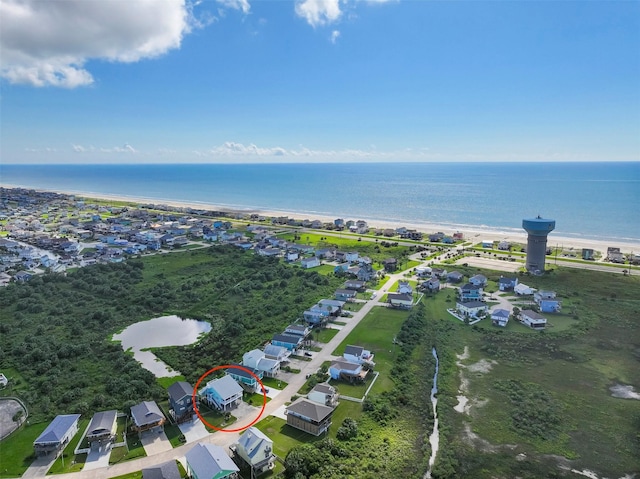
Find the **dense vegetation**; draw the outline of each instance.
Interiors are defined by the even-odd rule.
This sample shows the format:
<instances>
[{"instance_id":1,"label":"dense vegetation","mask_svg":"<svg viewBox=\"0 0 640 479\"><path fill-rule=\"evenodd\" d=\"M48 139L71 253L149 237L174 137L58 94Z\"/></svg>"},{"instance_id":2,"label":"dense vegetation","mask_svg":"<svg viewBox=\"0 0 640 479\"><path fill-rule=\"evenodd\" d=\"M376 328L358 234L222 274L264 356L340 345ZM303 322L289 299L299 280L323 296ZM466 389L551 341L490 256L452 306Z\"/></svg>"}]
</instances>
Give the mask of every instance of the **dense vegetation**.
<instances>
[{"instance_id":1,"label":"dense vegetation","mask_svg":"<svg viewBox=\"0 0 640 479\"><path fill-rule=\"evenodd\" d=\"M124 409L142 400L164 396L154 376L121 350L121 344L110 342L111 335L130 324L162 314L172 314L211 321L213 330L198 346L162 351L162 356L192 381L210 367L226 362L239 360L244 350L259 346L284 327L313 302L331 293L339 280L285 266L275 260L245 253L233 247L214 247L203 250L154 256L125 263L92 266L80 269L68 275L47 275L35 277L26 284L13 284L0 290L0 331L3 341L0 351L0 368L13 379L10 387L1 392L5 395L17 395L28 404L32 422L46 419L60 413L88 413L109 408Z\"/></svg>"}]
</instances>

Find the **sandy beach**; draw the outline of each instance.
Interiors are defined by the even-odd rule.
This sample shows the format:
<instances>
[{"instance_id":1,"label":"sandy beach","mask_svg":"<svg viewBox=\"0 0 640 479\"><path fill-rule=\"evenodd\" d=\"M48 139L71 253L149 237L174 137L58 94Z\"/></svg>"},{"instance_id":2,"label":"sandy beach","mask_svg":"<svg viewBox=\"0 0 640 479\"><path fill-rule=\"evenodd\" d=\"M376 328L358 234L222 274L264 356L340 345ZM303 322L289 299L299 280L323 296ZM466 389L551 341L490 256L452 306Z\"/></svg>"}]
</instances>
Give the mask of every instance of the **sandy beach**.
<instances>
[{"instance_id":1,"label":"sandy beach","mask_svg":"<svg viewBox=\"0 0 640 479\"><path fill-rule=\"evenodd\" d=\"M320 220L324 222L332 222L339 216L332 216L313 214L307 214L303 212L270 210L242 209L208 203L179 201L167 199L163 200L131 196L109 195L98 193L84 193L65 191L56 191L60 193L74 195L78 197L101 199L102 200L123 201L144 204L164 205L174 207L200 209L228 212L232 214L242 213L249 214L255 213L267 217L274 217L285 216L298 219ZM466 239L475 243L485 239L496 241L504 240L514 243L526 244L527 236L523 229L521 234L514 231L503 231L497 228L474 227L474 226L453 229L449 226L426 222L384 221L373 218L361 217L354 218L344 217L345 220L365 220L371 228L393 228L404 227L428 234L440 231L449 234L461 231ZM623 253L640 252L640 242L628 242L617 240L610 241L593 239L557 236L552 231L548 238L548 246L553 247L558 246L567 249L579 250L583 248L589 248L599 251L605 255L608 247L619 247ZM515 229L521 225L514 225Z\"/></svg>"}]
</instances>

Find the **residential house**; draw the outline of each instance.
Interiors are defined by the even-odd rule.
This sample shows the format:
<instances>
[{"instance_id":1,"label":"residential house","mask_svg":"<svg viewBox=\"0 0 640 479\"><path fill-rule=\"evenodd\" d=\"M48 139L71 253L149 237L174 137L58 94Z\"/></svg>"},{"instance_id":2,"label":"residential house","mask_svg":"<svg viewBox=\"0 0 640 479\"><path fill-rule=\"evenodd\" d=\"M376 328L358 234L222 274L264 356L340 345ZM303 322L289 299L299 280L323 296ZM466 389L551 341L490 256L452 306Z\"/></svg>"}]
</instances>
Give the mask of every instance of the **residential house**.
<instances>
[{"instance_id":1,"label":"residential house","mask_svg":"<svg viewBox=\"0 0 640 479\"><path fill-rule=\"evenodd\" d=\"M269 247L264 248L255 250L258 254L262 256L275 257L279 256L282 252L279 248Z\"/></svg>"},{"instance_id":2,"label":"residential house","mask_svg":"<svg viewBox=\"0 0 640 479\"><path fill-rule=\"evenodd\" d=\"M455 243L455 239L453 237L449 236L445 236L442 238L442 242L445 244L453 244Z\"/></svg>"},{"instance_id":3,"label":"residential house","mask_svg":"<svg viewBox=\"0 0 640 479\"><path fill-rule=\"evenodd\" d=\"M285 257L285 258L287 262L291 262L295 261L299 259L299 253L298 251L294 251L290 250L286 252Z\"/></svg>"},{"instance_id":4,"label":"residential house","mask_svg":"<svg viewBox=\"0 0 640 479\"><path fill-rule=\"evenodd\" d=\"M517 295L533 295L536 290L523 283L518 283L514 288L514 293Z\"/></svg>"},{"instance_id":5,"label":"residential house","mask_svg":"<svg viewBox=\"0 0 640 479\"><path fill-rule=\"evenodd\" d=\"M329 368L329 374L331 378L337 380L341 379L350 382L363 381L366 377L368 373L368 369L363 368L362 364L355 363L340 359L332 361Z\"/></svg>"},{"instance_id":6,"label":"residential house","mask_svg":"<svg viewBox=\"0 0 640 479\"><path fill-rule=\"evenodd\" d=\"M360 346L347 345L343 354L344 359L350 362L359 364L368 363L373 363L374 354Z\"/></svg>"},{"instance_id":7,"label":"residential house","mask_svg":"<svg viewBox=\"0 0 640 479\"><path fill-rule=\"evenodd\" d=\"M322 311L316 308L314 309L307 310L303 312L303 318L308 324L313 325L321 324L328 321L329 315L329 311Z\"/></svg>"},{"instance_id":8,"label":"residential house","mask_svg":"<svg viewBox=\"0 0 640 479\"><path fill-rule=\"evenodd\" d=\"M492 249L494 245L494 244L493 240L482 240L481 243L482 248Z\"/></svg>"},{"instance_id":9,"label":"residential house","mask_svg":"<svg viewBox=\"0 0 640 479\"><path fill-rule=\"evenodd\" d=\"M320 266L320 261L316 255L315 257L303 258L301 261L301 266L306 269L308 269Z\"/></svg>"},{"instance_id":10,"label":"residential house","mask_svg":"<svg viewBox=\"0 0 640 479\"><path fill-rule=\"evenodd\" d=\"M6 376L2 373L0 373L0 386L3 387L7 386L8 384L8 380Z\"/></svg>"},{"instance_id":11,"label":"residential house","mask_svg":"<svg viewBox=\"0 0 640 479\"><path fill-rule=\"evenodd\" d=\"M391 306L396 308L403 309L410 309L413 304L413 300L412 296L407 294L402 294L390 293L387 295L387 299Z\"/></svg>"},{"instance_id":12,"label":"residential house","mask_svg":"<svg viewBox=\"0 0 640 479\"><path fill-rule=\"evenodd\" d=\"M447 281L453 283L457 283L461 282L464 277L465 276L461 273L457 271L453 271L447 274Z\"/></svg>"},{"instance_id":13,"label":"residential house","mask_svg":"<svg viewBox=\"0 0 640 479\"><path fill-rule=\"evenodd\" d=\"M594 250L589 248L583 248L581 252L582 252L582 259L585 260L593 260L594 258Z\"/></svg>"},{"instance_id":14,"label":"residential house","mask_svg":"<svg viewBox=\"0 0 640 479\"><path fill-rule=\"evenodd\" d=\"M423 266L419 266L414 269L414 270L417 276L421 278L424 277L431 276L432 272L432 268L431 267Z\"/></svg>"},{"instance_id":15,"label":"residential house","mask_svg":"<svg viewBox=\"0 0 640 479\"><path fill-rule=\"evenodd\" d=\"M161 429L166 421L166 418L158 406L154 401L144 401L131 407L131 415L133 422L132 428L140 434L146 431L152 430L152 431Z\"/></svg>"},{"instance_id":16,"label":"residential house","mask_svg":"<svg viewBox=\"0 0 640 479\"><path fill-rule=\"evenodd\" d=\"M277 360L280 363L287 362L290 354L290 351L283 347L274 345L268 345L264 348L265 358Z\"/></svg>"},{"instance_id":17,"label":"residential house","mask_svg":"<svg viewBox=\"0 0 640 479\"><path fill-rule=\"evenodd\" d=\"M469 283L473 285L478 286L485 287L487 284L487 277L481 274L478 274L473 276L469 279Z\"/></svg>"},{"instance_id":18,"label":"residential house","mask_svg":"<svg viewBox=\"0 0 640 479\"><path fill-rule=\"evenodd\" d=\"M620 250L620 248L616 247L608 247L607 250L607 260L611 262L618 263L623 263L624 261L624 255Z\"/></svg>"},{"instance_id":19,"label":"residential house","mask_svg":"<svg viewBox=\"0 0 640 479\"><path fill-rule=\"evenodd\" d=\"M78 425L80 414L70 414L66 415L58 415L53 420L34 442L34 449L36 456L40 457L52 454L57 457L64 449L69 442L78 431Z\"/></svg>"},{"instance_id":20,"label":"residential house","mask_svg":"<svg viewBox=\"0 0 640 479\"><path fill-rule=\"evenodd\" d=\"M316 436L318 436L328 431L331 424L331 418L335 408L330 407L302 398L300 398L286 408L285 413L287 417L287 424L298 429Z\"/></svg>"},{"instance_id":21,"label":"residential house","mask_svg":"<svg viewBox=\"0 0 640 479\"><path fill-rule=\"evenodd\" d=\"M507 251L509 251L511 246L511 243L505 240L501 240L498 244L498 250Z\"/></svg>"},{"instance_id":22,"label":"residential house","mask_svg":"<svg viewBox=\"0 0 640 479\"><path fill-rule=\"evenodd\" d=\"M290 335L282 334L275 334L272 338L271 344L277 346L282 346L290 351L294 351L298 349L302 344L302 338L299 336Z\"/></svg>"},{"instance_id":23,"label":"residential house","mask_svg":"<svg viewBox=\"0 0 640 479\"><path fill-rule=\"evenodd\" d=\"M518 283L518 281L517 277L501 277L498 282L499 290L502 291L508 291L513 290Z\"/></svg>"},{"instance_id":24,"label":"residential house","mask_svg":"<svg viewBox=\"0 0 640 479\"><path fill-rule=\"evenodd\" d=\"M275 467L276 457L273 452L273 441L256 427L250 427L241 435L237 443L231 446L230 449L235 455L243 460L252 470L251 477L269 471Z\"/></svg>"},{"instance_id":25,"label":"residential house","mask_svg":"<svg viewBox=\"0 0 640 479\"><path fill-rule=\"evenodd\" d=\"M34 273L32 273L25 271L20 271L15 274L14 275L13 277L16 282L20 282L23 283L28 281L33 277Z\"/></svg>"},{"instance_id":26,"label":"residential house","mask_svg":"<svg viewBox=\"0 0 640 479\"><path fill-rule=\"evenodd\" d=\"M409 295L413 294L413 288L409 282L407 281L399 281L398 284L397 292L401 294L409 294Z\"/></svg>"},{"instance_id":27,"label":"residential house","mask_svg":"<svg viewBox=\"0 0 640 479\"><path fill-rule=\"evenodd\" d=\"M443 268L432 268L431 275L436 278L442 279L446 278L447 274L447 270Z\"/></svg>"},{"instance_id":28,"label":"residential house","mask_svg":"<svg viewBox=\"0 0 640 479\"><path fill-rule=\"evenodd\" d=\"M230 457L225 453L223 448L214 444L204 443L199 443L187 452L185 456L188 476L192 479L234 479L238 477L239 469Z\"/></svg>"},{"instance_id":29,"label":"residential house","mask_svg":"<svg viewBox=\"0 0 640 479\"><path fill-rule=\"evenodd\" d=\"M491 312L491 316L492 324L496 326L502 327L506 327L509 320L510 314L509 310L501 309L496 309Z\"/></svg>"},{"instance_id":30,"label":"residential house","mask_svg":"<svg viewBox=\"0 0 640 479\"><path fill-rule=\"evenodd\" d=\"M331 315L336 316L340 315L343 307L345 303L344 301L328 299L322 299L316 304L321 308L328 309Z\"/></svg>"},{"instance_id":31,"label":"residential house","mask_svg":"<svg viewBox=\"0 0 640 479\"><path fill-rule=\"evenodd\" d=\"M347 280L344 285L345 290L346 289L350 289L358 291L362 291L365 287L366 283L365 281L353 280Z\"/></svg>"},{"instance_id":32,"label":"residential house","mask_svg":"<svg viewBox=\"0 0 640 479\"><path fill-rule=\"evenodd\" d=\"M320 383L315 386L309 393L306 397L311 401L331 407L337 407L339 395L334 387L326 383Z\"/></svg>"},{"instance_id":33,"label":"residential house","mask_svg":"<svg viewBox=\"0 0 640 479\"><path fill-rule=\"evenodd\" d=\"M466 283L466 284L459 288L459 297L462 302L469 301L478 301L482 299L483 295L483 290L481 286L477 286L470 283Z\"/></svg>"},{"instance_id":34,"label":"residential house","mask_svg":"<svg viewBox=\"0 0 640 479\"><path fill-rule=\"evenodd\" d=\"M236 381L237 381L244 390L252 393L260 391L261 388L259 380L262 380L264 376L264 372L260 370L252 368L248 368L242 365L234 365L229 366L224 372ZM276 362L273 360L267 360L269 361Z\"/></svg>"},{"instance_id":35,"label":"residential house","mask_svg":"<svg viewBox=\"0 0 640 479\"><path fill-rule=\"evenodd\" d=\"M322 249L318 249L315 251L315 255L317 258L329 260L333 259L336 251L330 248L324 248Z\"/></svg>"},{"instance_id":36,"label":"residential house","mask_svg":"<svg viewBox=\"0 0 640 479\"><path fill-rule=\"evenodd\" d=\"M421 288L425 291L431 292L435 292L439 291L440 287L440 283L439 279L435 278L430 278L430 279L422 283Z\"/></svg>"},{"instance_id":37,"label":"residential house","mask_svg":"<svg viewBox=\"0 0 640 479\"><path fill-rule=\"evenodd\" d=\"M556 292L554 291L545 290L541 290L534 293L534 301L537 303L542 300L553 299L557 298L556 297Z\"/></svg>"},{"instance_id":38,"label":"residential house","mask_svg":"<svg viewBox=\"0 0 640 479\"><path fill-rule=\"evenodd\" d=\"M444 237L445 236L443 232L438 232L436 233L435 233L428 235L428 238L430 242L441 242Z\"/></svg>"},{"instance_id":39,"label":"residential house","mask_svg":"<svg viewBox=\"0 0 640 479\"><path fill-rule=\"evenodd\" d=\"M182 381L178 381L169 386L167 390L168 394L170 412L178 423L188 421L192 419L194 414L193 397L193 387L188 382Z\"/></svg>"},{"instance_id":40,"label":"residential house","mask_svg":"<svg viewBox=\"0 0 640 479\"><path fill-rule=\"evenodd\" d=\"M231 376L226 375L222 377L208 382L206 386L199 391L199 394L206 403L222 411L227 411L232 409L240 403L243 395L243 389Z\"/></svg>"},{"instance_id":41,"label":"residential house","mask_svg":"<svg viewBox=\"0 0 640 479\"><path fill-rule=\"evenodd\" d=\"M151 466L147 468L142 469L142 479L181 479L181 477L177 464L175 460L173 460L157 465Z\"/></svg>"},{"instance_id":42,"label":"residential house","mask_svg":"<svg viewBox=\"0 0 640 479\"><path fill-rule=\"evenodd\" d=\"M373 279L377 276L377 272L373 268L371 264L363 264L360 266L354 266L349 268L348 274L354 277L363 282L369 281Z\"/></svg>"},{"instance_id":43,"label":"residential house","mask_svg":"<svg viewBox=\"0 0 640 479\"><path fill-rule=\"evenodd\" d=\"M343 230L345 226L345 222L344 219L340 218L334 220L334 224L337 230Z\"/></svg>"},{"instance_id":44,"label":"residential house","mask_svg":"<svg viewBox=\"0 0 640 479\"><path fill-rule=\"evenodd\" d=\"M558 313L561 309L561 301L557 299L542 299L537 302L539 308L541 312L546 313Z\"/></svg>"},{"instance_id":45,"label":"residential house","mask_svg":"<svg viewBox=\"0 0 640 479\"><path fill-rule=\"evenodd\" d=\"M343 301L347 301L351 300L355 298L357 294L357 291L348 289L337 289L334 294L335 299L338 300Z\"/></svg>"},{"instance_id":46,"label":"residential house","mask_svg":"<svg viewBox=\"0 0 640 479\"><path fill-rule=\"evenodd\" d=\"M464 239L464 234L461 232L457 232L453 234L453 236L454 240L459 241L465 240Z\"/></svg>"},{"instance_id":47,"label":"residential house","mask_svg":"<svg viewBox=\"0 0 640 479\"><path fill-rule=\"evenodd\" d=\"M397 259L395 258L388 258L384 260L383 261L383 266L386 272L394 272L397 268Z\"/></svg>"},{"instance_id":48,"label":"residential house","mask_svg":"<svg viewBox=\"0 0 640 479\"><path fill-rule=\"evenodd\" d=\"M117 429L117 410L111 410L109 411L98 412L93 415L86 432L86 437L92 449L96 449L109 444L115 441Z\"/></svg>"},{"instance_id":49,"label":"residential house","mask_svg":"<svg viewBox=\"0 0 640 479\"><path fill-rule=\"evenodd\" d=\"M334 273L344 273L348 271L350 267L350 263L344 262L339 264L334 267Z\"/></svg>"},{"instance_id":50,"label":"residential house","mask_svg":"<svg viewBox=\"0 0 640 479\"><path fill-rule=\"evenodd\" d=\"M267 358L265 352L257 349L255 349L244 354L243 357L242 365L246 367L260 372L267 377L275 377L280 370L280 361L276 359Z\"/></svg>"},{"instance_id":51,"label":"residential house","mask_svg":"<svg viewBox=\"0 0 640 479\"><path fill-rule=\"evenodd\" d=\"M311 330L308 326L296 324L291 324L285 329L284 334L287 334L296 336L300 336L305 339L311 332Z\"/></svg>"},{"instance_id":52,"label":"residential house","mask_svg":"<svg viewBox=\"0 0 640 479\"><path fill-rule=\"evenodd\" d=\"M542 316L536 312L531 310L522 310L520 313L520 320L526 325L533 329L545 329L547 321L545 317Z\"/></svg>"},{"instance_id":53,"label":"residential house","mask_svg":"<svg viewBox=\"0 0 640 479\"><path fill-rule=\"evenodd\" d=\"M488 311L488 306L484 303L480 301L468 301L464 302L458 301L456 304L456 309L464 315L471 317L478 317L482 313Z\"/></svg>"}]
</instances>

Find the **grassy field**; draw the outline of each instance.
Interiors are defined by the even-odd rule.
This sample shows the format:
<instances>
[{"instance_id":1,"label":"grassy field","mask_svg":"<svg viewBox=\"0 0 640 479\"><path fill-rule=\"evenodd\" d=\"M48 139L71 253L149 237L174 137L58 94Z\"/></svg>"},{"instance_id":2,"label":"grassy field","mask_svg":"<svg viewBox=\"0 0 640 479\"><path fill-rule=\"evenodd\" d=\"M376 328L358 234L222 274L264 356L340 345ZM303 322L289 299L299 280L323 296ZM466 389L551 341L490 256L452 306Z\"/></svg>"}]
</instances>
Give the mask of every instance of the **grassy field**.
<instances>
[{"instance_id":1,"label":"grassy field","mask_svg":"<svg viewBox=\"0 0 640 479\"><path fill-rule=\"evenodd\" d=\"M137 433L127 435L127 446L119 447L112 449L109 461L110 465L129 460L141 457L145 457L146 453Z\"/></svg>"},{"instance_id":2,"label":"grassy field","mask_svg":"<svg viewBox=\"0 0 640 479\"><path fill-rule=\"evenodd\" d=\"M4 478L17 477L21 476L35 458L33 450L33 442L44 430L49 423L40 423L21 428L0 443L0 477Z\"/></svg>"},{"instance_id":3,"label":"grassy field","mask_svg":"<svg viewBox=\"0 0 640 479\"><path fill-rule=\"evenodd\" d=\"M181 381L185 381L185 377L180 375L176 376L168 377L163 377L157 378L157 381L163 388L167 389L173 384L176 382Z\"/></svg>"},{"instance_id":4,"label":"grassy field","mask_svg":"<svg viewBox=\"0 0 640 479\"><path fill-rule=\"evenodd\" d=\"M318 342L323 343L328 343L337 333L338 335L339 330L335 329L327 328L326 329L322 329L318 332L313 334Z\"/></svg>"},{"instance_id":5,"label":"grassy field","mask_svg":"<svg viewBox=\"0 0 640 479\"><path fill-rule=\"evenodd\" d=\"M468 367L483 359L492 361L490 372L465 374L469 384L468 397L483 403L482 407L472 407L470 417L444 411L441 421L453 424L458 436L463 437L463 422L469 422L474 433L493 444L517 444L514 453L522 452L544 463L551 459L543 454L561 455L576 461L573 467L593 470L600 476L617 477L640 469L640 401L612 397L608 387L619 384L640 385L640 326L638 322L640 278L560 267L542 277L524 277L520 280L535 288L554 290L563 301L563 314L547 315L551 326L544 332L533 331L512 320L507 328L499 330L485 320L470 328L445 314L447 296L441 293L424 301L430 319L449 321L453 330L452 340L457 346L454 352L460 354L466 345L471 357L464 362ZM490 478L499 470L508 477L511 465L507 462L479 454L477 458L478 468L468 477ZM440 395L444 404L456 405L459 381L455 374L450 382L444 378ZM517 395L516 388L535 390L535 395L526 397Z\"/></svg>"},{"instance_id":6,"label":"grassy field","mask_svg":"<svg viewBox=\"0 0 640 479\"><path fill-rule=\"evenodd\" d=\"M361 346L374 353L375 370L379 372L380 376L373 387L371 392L379 393L394 386L388 374L392 366L395 352L393 340L409 313L405 311L396 310L384 307L374 307L335 350L333 354L339 356L343 354L347 345L354 345ZM347 384L335 383L339 390L343 393L343 386L359 388L359 386L352 386ZM345 391L344 394L351 395Z\"/></svg>"}]
</instances>

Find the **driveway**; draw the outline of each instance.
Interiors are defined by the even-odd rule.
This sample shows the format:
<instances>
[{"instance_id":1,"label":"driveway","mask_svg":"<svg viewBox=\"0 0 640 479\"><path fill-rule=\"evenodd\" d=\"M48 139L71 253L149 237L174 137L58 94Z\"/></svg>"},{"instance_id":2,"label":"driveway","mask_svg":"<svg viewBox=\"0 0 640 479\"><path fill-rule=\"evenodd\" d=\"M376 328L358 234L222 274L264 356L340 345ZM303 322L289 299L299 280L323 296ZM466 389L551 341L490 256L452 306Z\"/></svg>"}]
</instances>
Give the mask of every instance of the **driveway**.
<instances>
[{"instance_id":1,"label":"driveway","mask_svg":"<svg viewBox=\"0 0 640 479\"><path fill-rule=\"evenodd\" d=\"M24 478L30 478L45 477L46 474L55 461L56 457L52 455L35 459L21 477Z\"/></svg>"},{"instance_id":2,"label":"driveway","mask_svg":"<svg viewBox=\"0 0 640 479\"><path fill-rule=\"evenodd\" d=\"M180 424L178 426L182 433L185 437L187 443L194 442L199 440L209 435L209 433L204 425L200 419L196 417L197 418L192 421Z\"/></svg>"},{"instance_id":3,"label":"driveway","mask_svg":"<svg viewBox=\"0 0 640 479\"><path fill-rule=\"evenodd\" d=\"M142 434L141 441L147 455L150 456L166 451L171 450L172 446L163 430L161 428L158 432L154 431L149 431Z\"/></svg>"},{"instance_id":4,"label":"driveway","mask_svg":"<svg viewBox=\"0 0 640 479\"><path fill-rule=\"evenodd\" d=\"M88 453L83 470L92 470L101 468L108 467L111 450L110 444L108 447L101 447L98 449L93 449Z\"/></svg>"}]
</instances>

